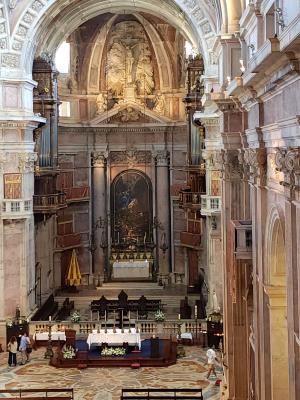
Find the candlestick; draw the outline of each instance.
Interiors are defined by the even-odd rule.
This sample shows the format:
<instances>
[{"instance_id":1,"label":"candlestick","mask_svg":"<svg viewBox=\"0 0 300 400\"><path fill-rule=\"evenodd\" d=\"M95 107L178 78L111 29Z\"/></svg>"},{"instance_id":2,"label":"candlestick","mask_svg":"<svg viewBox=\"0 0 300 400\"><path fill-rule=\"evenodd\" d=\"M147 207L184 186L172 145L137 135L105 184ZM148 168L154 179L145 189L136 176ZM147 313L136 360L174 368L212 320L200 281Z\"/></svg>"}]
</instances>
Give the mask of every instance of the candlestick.
<instances>
[{"instance_id":1,"label":"candlestick","mask_svg":"<svg viewBox=\"0 0 300 400\"><path fill-rule=\"evenodd\" d=\"M129 322L130 324L130 311L128 311L128 316Z\"/></svg>"},{"instance_id":2,"label":"candlestick","mask_svg":"<svg viewBox=\"0 0 300 400\"><path fill-rule=\"evenodd\" d=\"M52 318L50 314L49 318L49 322L51 322Z\"/></svg>"},{"instance_id":3,"label":"candlestick","mask_svg":"<svg viewBox=\"0 0 300 400\"><path fill-rule=\"evenodd\" d=\"M107 319L106 311L105 309L105 323Z\"/></svg>"},{"instance_id":4,"label":"candlestick","mask_svg":"<svg viewBox=\"0 0 300 400\"><path fill-rule=\"evenodd\" d=\"M181 318L181 314L179 312L178 317L179 321Z\"/></svg>"},{"instance_id":5,"label":"candlestick","mask_svg":"<svg viewBox=\"0 0 300 400\"><path fill-rule=\"evenodd\" d=\"M117 242L119 245L119 240L120 236L118 231L117 234L118 242Z\"/></svg>"},{"instance_id":6,"label":"candlestick","mask_svg":"<svg viewBox=\"0 0 300 400\"><path fill-rule=\"evenodd\" d=\"M146 233L145 231L144 240L144 245L146 242Z\"/></svg>"},{"instance_id":7,"label":"candlestick","mask_svg":"<svg viewBox=\"0 0 300 400\"><path fill-rule=\"evenodd\" d=\"M195 319L197 319L197 305L195 305Z\"/></svg>"},{"instance_id":8,"label":"candlestick","mask_svg":"<svg viewBox=\"0 0 300 400\"><path fill-rule=\"evenodd\" d=\"M122 334L124 332L123 323L123 308L121 311L121 326Z\"/></svg>"}]
</instances>

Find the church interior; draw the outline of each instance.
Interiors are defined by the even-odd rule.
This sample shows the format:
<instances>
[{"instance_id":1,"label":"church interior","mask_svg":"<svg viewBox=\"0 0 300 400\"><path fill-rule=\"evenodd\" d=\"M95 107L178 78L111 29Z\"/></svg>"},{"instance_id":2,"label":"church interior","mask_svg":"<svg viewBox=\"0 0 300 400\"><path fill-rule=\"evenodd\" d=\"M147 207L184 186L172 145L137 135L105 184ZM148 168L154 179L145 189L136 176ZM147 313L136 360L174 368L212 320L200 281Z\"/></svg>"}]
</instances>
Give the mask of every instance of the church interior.
<instances>
[{"instance_id":1,"label":"church interior","mask_svg":"<svg viewBox=\"0 0 300 400\"><path fill-rule=\"evenodd\" d=\"M0 0L0 262L0 398L112 400L156 399L249 400L300 400L300 99L300 0Z\"/></svg>"}]
</instances>

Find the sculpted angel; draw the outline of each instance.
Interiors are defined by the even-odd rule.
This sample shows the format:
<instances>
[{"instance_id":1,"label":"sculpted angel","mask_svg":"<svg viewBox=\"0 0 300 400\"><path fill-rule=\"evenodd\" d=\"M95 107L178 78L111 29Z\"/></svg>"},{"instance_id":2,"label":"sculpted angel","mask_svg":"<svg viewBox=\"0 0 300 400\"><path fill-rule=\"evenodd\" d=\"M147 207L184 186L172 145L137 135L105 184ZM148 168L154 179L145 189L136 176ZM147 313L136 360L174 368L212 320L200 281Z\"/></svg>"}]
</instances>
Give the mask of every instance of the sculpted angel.
<instances>
[{"instance_id":1,"label":"sculpted angel","mask_svg":"<svg viewBox=\"0 0 300 400\"><path fill-rule=\"evenodd\" d=\"M138 92L140 95L147 94L152 94L154 88L153 67L151 61L150 55L146 53L147 54L143 54L143 52L141 52L137 66L136 75L136 81L138 88Z\"/></svg>"},{"instance_id":2,"label":"sculpted angel","mask_svg":"<svg viewBox=\"0 0 300 400\"><path fill-rule=\"evenodd\" d=\"M125 68L125 50L124 46L120 43L115 42L108 53L107 62L107 81L108 87L112 92L115 96L119 97L124 94L124 89L126 73Z\"/></svg>"}]
</instances>

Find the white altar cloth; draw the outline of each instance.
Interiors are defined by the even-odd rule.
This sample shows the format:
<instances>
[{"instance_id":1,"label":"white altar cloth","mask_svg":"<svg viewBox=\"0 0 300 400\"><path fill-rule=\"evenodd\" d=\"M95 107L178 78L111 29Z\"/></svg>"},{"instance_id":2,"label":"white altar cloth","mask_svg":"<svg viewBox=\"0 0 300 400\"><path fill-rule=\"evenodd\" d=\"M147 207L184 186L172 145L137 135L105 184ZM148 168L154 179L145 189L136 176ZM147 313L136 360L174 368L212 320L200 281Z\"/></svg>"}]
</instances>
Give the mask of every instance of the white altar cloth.
<instances>
[{"instance_id":1,"label":"white altar cloth","mask_svg":"<svg viewBox=\"0 0 300 400\"><path fill-rule=\"evenodd\" d=\"M150 266L149 262L147 260L143 261L127 261L129 262L122 261L114 262L113 265L113 277L116 278L148 278L150 274Z\"/></svg>"},{"instance_id":2,"label":"white altar cloth","mask_svg":"<svg viewBox=\"0 0 300 400\"><path fill-rule=\"evenodd\" d=\"M57 331L55 332L51 332L51 340L54 341L59 341L57 340L65 341L66 339L65 332L61 331ZM34 339L37 341L48 341L49 336L48 332L40 332L42 333L37 333L34 335Z\"/></svg>"},{"instance_id":3,"label":"white altar cloth","mask_svg":"<svg viewBox=\"0 0 300 400\"><path fill-rule=\"evenodd\" d=\"M102 343L106 343L109 345L118 345L122 346L124 342L132 346L137 346L141 349L141 339L140 334L135 331L135 329L131 329L131 333L129 333L128 329L124 330L124 333L121 332L121 329L116 329L115 334L112 329L108 329L106 334L104 330L99 331L101 333L90 333L87 339L87 343L91 348L91 345L101 345Z\"/></svg>"}]
</instances>

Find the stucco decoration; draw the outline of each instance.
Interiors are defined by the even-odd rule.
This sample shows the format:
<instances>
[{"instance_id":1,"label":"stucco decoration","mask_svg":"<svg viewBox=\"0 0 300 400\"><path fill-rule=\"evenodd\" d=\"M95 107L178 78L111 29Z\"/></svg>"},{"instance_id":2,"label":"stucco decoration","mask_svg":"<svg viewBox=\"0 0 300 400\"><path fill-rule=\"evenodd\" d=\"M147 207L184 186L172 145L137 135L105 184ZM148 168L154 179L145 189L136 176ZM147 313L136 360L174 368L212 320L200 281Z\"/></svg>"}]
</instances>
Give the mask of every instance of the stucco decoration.
<instances>
[{"instance_id":1,"label":"stucco decoration","mask_svg":"<svg viewBox=\"0 0 300 400\"><path fill-rule=\"evenodd\" d=\"M138 95L151 94L154 88L153 68L149 43L141 24L135 21L125 21L116 24L111 33L108 43L107 69L107 79L108 89L114 96L125 100L128 98L133 99Z\"/></svg>"}]
</instances>

